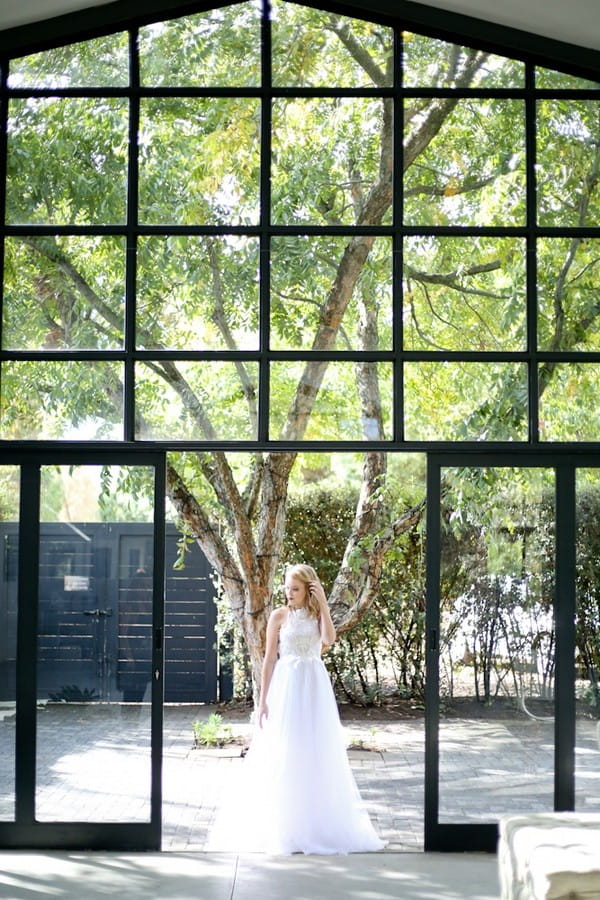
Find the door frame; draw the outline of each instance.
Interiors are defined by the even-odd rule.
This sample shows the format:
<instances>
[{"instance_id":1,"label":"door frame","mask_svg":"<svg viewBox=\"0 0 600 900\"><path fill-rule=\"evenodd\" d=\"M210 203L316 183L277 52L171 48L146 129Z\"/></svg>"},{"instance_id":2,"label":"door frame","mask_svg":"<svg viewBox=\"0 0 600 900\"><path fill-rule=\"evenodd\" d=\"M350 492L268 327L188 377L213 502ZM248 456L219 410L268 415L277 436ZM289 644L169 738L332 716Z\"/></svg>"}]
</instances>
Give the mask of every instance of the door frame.
<instances>
[{"instance_id":1,"label":"door frame","mask_svg":"<svg viewBox=\"0 0 600 900\"><path fill-rule=\"evenodd\" d=\"M498 823L439 823L439 688L440 576L441 530L440 525L441 469L447 467L474 467L551 468L555 471L555 522L556 528L554 590L554 612L556 633L554 719L554 811L574 810L575 801L575 626L576 604L575 576L576 560L576 509L575 476L576 468L600 468L598 455L562 453L554 447L546 453L515 452L511 453L452 451L428 453L427 475L426 681L425 748L424 846L426 851L497 851Z\"/></svg>"},{"instance_id":2,"label":"door frame","mask_svg":"<svg viewBox=\"0 0 600 900\"><path fill-rule=\"evenodd\" d=\"M0 464L20 467L16 689L15 768L15 820L0 822L0 848L23 849L159 850L161 841L162 791L162 740L164 673L163 649L164 621L166 461L164 451L98 449L93 451L39 450L0 453ZM152 676L150 736L151 752L150 820L146 822L40 822L35 819L37 704L37 628L38 623L40 479L41 467L46 465L112 465L147 466L154 469L154 509L152 619Z\"/></svg>"}]
</instances>

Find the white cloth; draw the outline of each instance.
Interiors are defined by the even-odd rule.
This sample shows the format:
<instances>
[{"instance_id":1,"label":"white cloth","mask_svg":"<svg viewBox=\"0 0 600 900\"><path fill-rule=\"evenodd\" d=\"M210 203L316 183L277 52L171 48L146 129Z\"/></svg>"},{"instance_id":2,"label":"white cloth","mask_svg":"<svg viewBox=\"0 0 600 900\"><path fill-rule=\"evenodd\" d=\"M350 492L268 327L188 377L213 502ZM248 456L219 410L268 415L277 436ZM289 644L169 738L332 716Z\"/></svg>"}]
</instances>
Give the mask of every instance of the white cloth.
<instances>
[{"instance_id":1,"label":"white cloth","mask_svg":"<svg viewBox=\"0 0 600 900\"><path fill-rule=\"evenodd\" d=\"M502 817L500 824L498 858L502 900L600 900L600 815L571 813L565 812Z\"/></svg>"},{"instance_id":2,"label":"white cloth","mask_svg":"<svg viewBox=\"0 0 600 900\"><path fill-rule=\"evenodd\" d=\"M330 680L321 657L321 638L317 621L302 609L290 612L280 631L279 657L275 665L267 697L269 714L261 729L256 724L251 745L242 767L242 785L238 787L237 834L238 850L255 850L277 854L335 854L381 850L385 844L378 837L364 807L348 761L343 732Z\"/></svg>"}]
</instances>

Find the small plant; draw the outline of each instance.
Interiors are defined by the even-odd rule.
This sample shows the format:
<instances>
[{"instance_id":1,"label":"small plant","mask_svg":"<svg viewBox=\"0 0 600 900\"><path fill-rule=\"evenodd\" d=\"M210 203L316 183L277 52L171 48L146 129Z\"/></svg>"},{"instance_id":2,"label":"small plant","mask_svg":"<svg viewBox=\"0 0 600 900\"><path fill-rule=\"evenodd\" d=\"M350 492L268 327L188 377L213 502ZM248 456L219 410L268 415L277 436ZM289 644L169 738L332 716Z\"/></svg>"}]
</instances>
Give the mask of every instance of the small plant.
<instances>
[{"instance_id":1,"label":"small plant","mask_svg":"<svg viewBox=\"0 0 600 900\"><path fill-rule=\"evenodd\" d=\"M53 702L91 702L100 699L95 690L86 688L82 689L78 686L74 685L66 685L62 686L59 692L49 693L49 699Z\"/></svg>"},{"instance_id":2,"label":"small plant","mask_svg":"<svg viewBox=\"0 0 600 900\"><path fill-rule=\"evenodd\" d=\"M215 747L222 747L234 740L231 726L223 724L222 717L219 713L211 713L206 721L197 721L193 722L194 740L194 746Z\"/></svg>"},{"instance_id":3,"label":"small plant","mask_svg":"<svg viewBox=\"0 0 600 900\"><path fill-rule=\"evenodd\" d=\"M350 742L347 749L352 750L357 750L372 751L377 749L376 739L377 731L377 726L375 725L370 727L369 732L369 737L353 737Z\"/></svg>"}]
</instances>

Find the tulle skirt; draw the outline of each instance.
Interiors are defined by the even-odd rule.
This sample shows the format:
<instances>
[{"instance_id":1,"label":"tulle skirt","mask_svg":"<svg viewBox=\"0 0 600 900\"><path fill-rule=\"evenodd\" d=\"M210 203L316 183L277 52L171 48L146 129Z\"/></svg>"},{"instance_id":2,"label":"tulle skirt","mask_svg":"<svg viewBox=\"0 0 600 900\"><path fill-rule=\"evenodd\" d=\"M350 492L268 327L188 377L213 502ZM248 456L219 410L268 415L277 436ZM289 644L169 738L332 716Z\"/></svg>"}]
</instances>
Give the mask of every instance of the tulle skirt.
<instances>
[{"instance_id":1,"label":"tulle skirt","mask_svg":"<svg viewBox=\"0 0 600 900\"><path fill-rule=\"evenodd\" d=\"M229 843L233 837L238 850L259 851L276 854L336 854L381 850L385 844L378 837L364 807L348 761L343 731L329 677L321 659L317 657L301 658L285 656L276 663L268 693L268 718L261 729L256 723L250 748L241 768L241 784L237 785L235 823L229 818Z\"/></svg>"}]
</instances>

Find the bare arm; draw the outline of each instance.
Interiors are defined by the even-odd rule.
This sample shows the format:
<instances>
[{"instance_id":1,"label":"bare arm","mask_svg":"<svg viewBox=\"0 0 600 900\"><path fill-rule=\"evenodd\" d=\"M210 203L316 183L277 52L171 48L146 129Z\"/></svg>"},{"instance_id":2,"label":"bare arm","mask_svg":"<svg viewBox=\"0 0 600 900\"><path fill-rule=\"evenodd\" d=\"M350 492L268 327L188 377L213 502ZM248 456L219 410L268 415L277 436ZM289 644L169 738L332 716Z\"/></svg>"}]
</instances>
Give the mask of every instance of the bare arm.
<instances>
[{"instance_id":1,"label":"bare arm","mask_svg":"<svg viewBox=\"0 0 600 900\"><path fill-rule=\"evenodd\" d=\"M310 589L311 593L318 600L320 613L319 614L319 620L322 644L326 647L332 646L336 639L336 631L331 616L326 596L320 581L310 582Z\"/></svg>"},{"instance_id":2,"label":"bare arm","mask_svg":"<svg viewBox=\"0 0 600 900\"><path fill-rule=\"evenodd\" d=\"M263 724L263 719L268 718L268 707L267 702L268 692L274 668L277 658L279 635L279 631L283 623L284 617L287 613L284 608L278 608L271 613L267 626L266 639L266 647L261 674L260 699L258 713L258 722L261 729Z\"/></svg>"}]
</instances>

